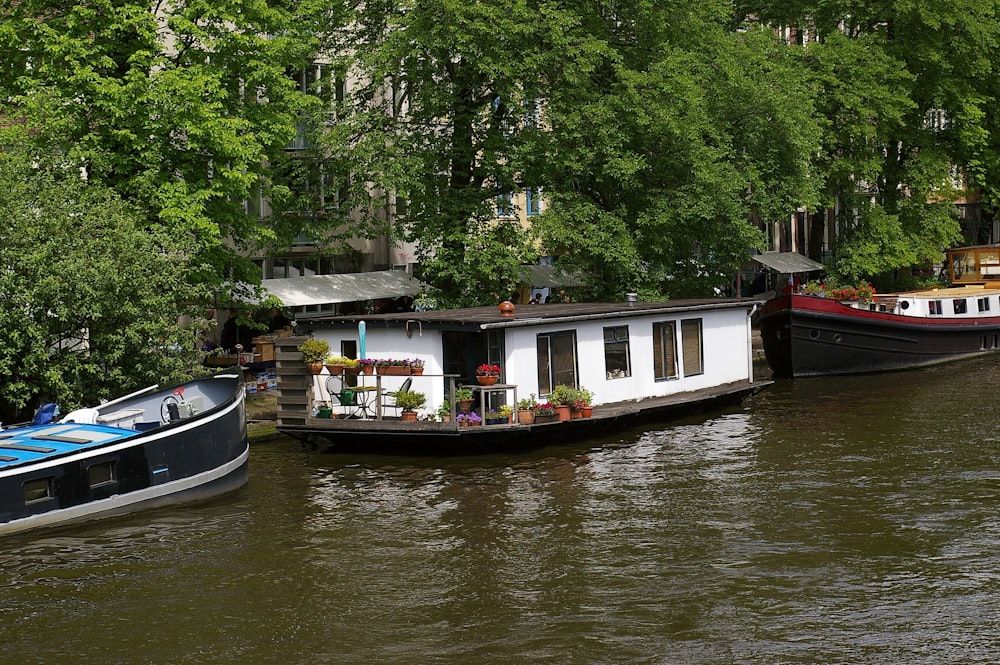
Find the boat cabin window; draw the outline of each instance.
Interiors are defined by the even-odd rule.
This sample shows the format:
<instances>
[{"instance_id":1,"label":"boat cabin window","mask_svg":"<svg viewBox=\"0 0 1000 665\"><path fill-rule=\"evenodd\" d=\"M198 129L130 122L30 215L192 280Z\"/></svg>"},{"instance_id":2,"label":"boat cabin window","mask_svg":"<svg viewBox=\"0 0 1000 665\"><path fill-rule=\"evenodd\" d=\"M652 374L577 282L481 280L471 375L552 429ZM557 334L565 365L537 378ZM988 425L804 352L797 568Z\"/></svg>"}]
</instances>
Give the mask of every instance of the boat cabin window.
<instances>
[{"instance_id":1,"label":"boat cabin window","mask_svg":"<svg viewBox=\"0 0 1000 665\"><path fill-rule=\"evenodd\" d=\"M53 497L52 483L53 477L47 477L28 481L22 484L24 501L26 505L47 500Z\"/></svg>"},{"instance_id":2,"label":"boat cabin window","mask_svg":"<svg viewBox=\"0 0 1000 665\"><path fill-rule=\"evenodd\" d=\"M537 356L538 386L540 395L546 395L552 392L556 385L565 385L576 388L577 382L576 335L575 330L540 334L536 338Z\"/></svg>"},{"instance_id":3,"label":"boat cabin window","mask_svg":"<svg viewBox=\"0 0 1000 665\"><path fill-rule=\"evenodd\" d=\"M940 300L928 300L928 311L929 315L940 315L943 313L942 308L942 304Z\"/></svg>"},{"instance_id":4,"label":"boat cabin window","mask_svg":"<svg viewBox=\"0 0 1000 665\"><path fill-rule=\"evenodd\" d=\"M678 375L676 341L676 322L658 322L653 324L653 353L654 375L655 380L676 379Z\"/></svg>"},{"instance_id":5,"label":"boat cabin window","mask_svg":"<svg viewBox=\"0 0 1000 665\"><path fill-rule=\"evenodd\" d=\"M984 297L982 298L978 298L977 300L978 312L986 312L990 311L990 303L988 297Z\"/></svg>"},{"instance_id":6,"label":"boat cabin window","mask_svg":"<svg viewBox=\"0 0 1000 665\"><path fill-rule=\"evenodd\" d=\"M685 377L704 373L703 360L702 327L702 319L681 320L681 340L683 371Z\"/></svg>"},{"instance_id":7,"label":"boat cabin window","mask_svg":"<svg viewBox=\"0 0 1000 665\"><path fill-rule=\"evenodd\" d=\"M606 375L608 379L617 378L622 378L630 376L629 337L627 326L614 326L603 328L605 355Z\"/></svg>"},{"instance_id":8,"label":"boat cabin window","mask_svg":"<svg viewBox=\"0 0 1000 665\"><path fill-rule=\"evenodd\" d=\"M952 305L954 314L963 314L967 313L967 303L966 299L953 299Z\"/></svg>"},{"instance_id":9,"label":"boat cabin window","mask_svg":"<svg viewBox=\"0 0 1000 665\"><path fill-rule=\"evenodd\" d=\"M114 465L113 461L109 461L104 463L92 465L88 469L89 484L91 488L100 486L110 484L115 482Z\"/></svg>"}]
</instances>

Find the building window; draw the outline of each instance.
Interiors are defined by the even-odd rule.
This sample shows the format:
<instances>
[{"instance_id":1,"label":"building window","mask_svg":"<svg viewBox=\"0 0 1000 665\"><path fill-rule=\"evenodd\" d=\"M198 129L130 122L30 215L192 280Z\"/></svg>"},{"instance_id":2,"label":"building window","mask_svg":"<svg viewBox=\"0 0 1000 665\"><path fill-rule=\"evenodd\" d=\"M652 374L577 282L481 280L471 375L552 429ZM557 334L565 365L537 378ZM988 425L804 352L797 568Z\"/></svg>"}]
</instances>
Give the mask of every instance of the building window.
<instances>
[{"instance_id":1,"label":"building window","mask_svg":"<svg viewBox=\"0 0 1000 665\"><path fill-rule=\"evenodd\" d=\"M629 339L627 326L614 326L603 328L605 355L606 375L607 379L630 377Z\"/></svg>"},{"instance_id":2,"label":"building window","mask_svg":"<svg viewBox=\"0 0 1000 665\"><path fill-rule=\"evenodd\" d=\"M509 217L514 215L514 209L512 193L508 192L499 195L496 202L497 210L497 217Z\"/></svg>"},{"instance_id":3,"label":"building window","mask_svg":"<svg viewBox=\"0 0 1000 665\"><path fill-rule=\"evenodd\" d=\"M942 304L940 300L928 300L928 309L929 315L942 315Z\"/></svg>"},{"instance_id":4,"label":"building window","mask_svg":"<svg viewBox=\"0 0 1000 665\"><path fill-rule=\"evenodd\" d=\"M988 297L986 297L977 299L978 312L990 312L990 303Z\"/></svg>"},{"instance_id":5,"label":"building window","mask_svg":"<svg viewBox=\"0 0 1000 665\"><path fill-rule=\"evenodd\" d=\"M526 190L526 210L528 215L536 215L541 213L541 195L540 188L536 187L531 187Z\"/></svg>"},{"instance_id":6,"label":"building window","mask_svg":"<svg viewBox=\"0 0 1000 665\"><path fill-rule=\"evenodd\" d=\"M963 314L967 313L967 303L966 299L953 299L952 303L953 309L954 314Z\"/></svg>"},{"instance_id":7,"label":"building window","mask_svg":"<svg viewBox=\"0 0 1000 665\"><path fill-rule=\"evenodd\" d=\"M658 380L671 379L676 379L678 375L676 341L676 322L661 322L653 324L653 351L654 379Z\"/></svg>"},{"instance_id":8,"label":"building window","mask_svg":"<svg viewBox=\"0 0 1000 665\"><path fill-rule=\"evenodd\" d=\"M681 321L681 340L683 376L699 375L704 372L703 364L702 319L689 319Z\"/></svg>"},{"instance_id":9,"label":"building window","mask_svg":"<svg viewBox=\"0 0 1000 665\"><path fill-rule=\"evenodd\" d=\"M537 355L538 386L540 395L550 394L556 385L565 385L576 388L577 380L576 335L575 331L558 332L539 334L536 341Z\"/></svg>"}]
</instances>

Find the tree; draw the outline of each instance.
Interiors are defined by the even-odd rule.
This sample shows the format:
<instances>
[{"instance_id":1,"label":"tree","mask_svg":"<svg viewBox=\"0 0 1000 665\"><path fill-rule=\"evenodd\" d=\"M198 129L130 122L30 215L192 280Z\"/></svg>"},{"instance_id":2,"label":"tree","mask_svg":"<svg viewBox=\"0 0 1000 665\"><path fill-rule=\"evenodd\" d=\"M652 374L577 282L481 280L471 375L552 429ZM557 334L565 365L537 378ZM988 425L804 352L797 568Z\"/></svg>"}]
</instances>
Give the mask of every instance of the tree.
<instances>
[{"instance_id":1,"label":"tree","mask_svg":"<svg viewBox=\"0 0 1000 665\"><path fill-rule=\"evenodd\" d=\"M440 287L448 304L482 304L489 294L506 294L521 279L520 265L533 257L532 234L512 221L495 219L498 196L535 184L525 181L518 156L524 134L533 130L532 106L537 102L535 40L538 22L534 8L517 0L485 3L459 0L418 0L414 2L385 1L372 3L331 2L329 12L341 21L329 34L328 51L343 55L342 68L353 75L354 84L335 121L323 135L324 163L340 182L351 183L355 207L363 212L361 229L372 236L378 228L395 238L418 242L421 249L421 277Z\"/></svg>"},{"instance_id":2,"label":"tree","mask_svg":"<svg viewBox=\"0 0 1000 665\"><path fill-rule=\"evenodd\" d=\"M64 411L157 383L184 379L198 363L198 334L206 322L190 304L193 296L206 295L188 284L200 266L190 258L196 248L193 240L146 224L148 212L126 203L106 186L82 178L83 169L58 152L45 154L27 149L26 129L16 124L0 133L0 242L4 248L0 261L0 373L0 420L10 423L28 419L40 401L57 401ZM187 326L177 324L182 314L194 315Z\"/></svg>"},{"instance_id":3,"label":"tree","mask_svg":"<svg viewBox=\"0 0 1000 665\"><path fill-rule=\"evenodd\" d=\"M302 231L302 220L273 227L244 212L243 201L255 198L259 188L269 197L272 182L269 166L294 138L301 115L318 101L295 88L288 73L311 62L316 46L309 18L264 0L237 0L221 3L187 0L165 3L136 0L63 3L46 0L19 0L0 11L0 57L6 65L0 72L0 97L7 101L7 112L17 111L57 132L31 136L32 143L62 150L70 162L82 164L91 183L104 183L146 215L146 224L174 235L192 238L196 281L259 281L259 271L243 252L282 244Z\"/></svg>"},{"instance_id":4,"label":"tree","mask_svg":"<svg viewBox=\"0 0 1000 665\"><path fill-rule=\"evenodd\" d=\"M551 51L571 54L553 68L546 85L551 132L540 138L534 172L544 177L553 206L540 222L544 240L591 279L591 297L620 299L625 291L635 291L648 298L704 295L727 287L752 250L765 244L757 223L782 219L798 206L814 204L818 196L810 175L810 156L818 147L819 135L806 79L789 56L765 30L728 33L728 3L641 2L628 5L600 5L584 1L572 3L579 20L571 27L550 31Z\"/></svg>"},{"instance_id":5,"label":"tree","mask_svg":"<svg viewBox=\"0 0 1000 665\"><path fill-rule=\"evenodd\" d=\"M773 26L813 32L821 43L795 48L805 54L804 64L814 77L818 109L827 127L816 175L825 181L826 206L838 210L839 239L831 267L845 276L874 275L943 259L942 249L960 240L958 219L952 203L961 195L955 173L991 197L996 162L990 158L990 117L996 118L995 64L998 56L995 35L1000 27L996 1L984 0L962 3L805 1L792 3L753 0L740 3L744 13Z\"/></svg>"}]
</instances>

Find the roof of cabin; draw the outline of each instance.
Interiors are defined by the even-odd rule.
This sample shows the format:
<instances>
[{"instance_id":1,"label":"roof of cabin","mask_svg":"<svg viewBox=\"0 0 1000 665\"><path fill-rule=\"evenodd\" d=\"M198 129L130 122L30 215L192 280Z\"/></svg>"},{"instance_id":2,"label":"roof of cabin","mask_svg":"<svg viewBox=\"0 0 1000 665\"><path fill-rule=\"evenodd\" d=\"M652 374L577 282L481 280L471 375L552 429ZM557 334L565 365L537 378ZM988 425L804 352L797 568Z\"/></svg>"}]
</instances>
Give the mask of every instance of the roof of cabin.
<instances>
[{"instance_id":1,"label":"roof of cabin","mask_svg":"<svg viewBox=\"0 0 1000 665\"><path fill-rule=\"evenodd\" d=\"M764 299L746 298L707 298L703 299L677 299L660 302L566 303L554 303L537 305L527 304L517 305L512 317L501 316L499 306L378 314L364 314L310 317L299 321L300 325L312 325L316 327L356 327L360 321L365 321L367 327L396 328L419 322L423 327L444 329L471 328L479 329L517 327L597 319L618 319L655 314L672 314L683 312L739 308L745 309L764 303Z\"/></svg>"}]
</instances>

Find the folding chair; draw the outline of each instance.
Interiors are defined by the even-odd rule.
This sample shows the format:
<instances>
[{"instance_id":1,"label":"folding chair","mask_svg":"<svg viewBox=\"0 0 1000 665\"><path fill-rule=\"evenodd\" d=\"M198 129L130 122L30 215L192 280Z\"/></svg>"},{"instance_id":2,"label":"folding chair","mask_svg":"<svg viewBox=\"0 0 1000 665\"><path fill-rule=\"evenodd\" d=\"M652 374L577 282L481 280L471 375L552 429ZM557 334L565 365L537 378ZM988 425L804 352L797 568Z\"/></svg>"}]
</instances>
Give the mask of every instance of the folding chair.
<instances>
[{"instance_id":1,"label":"folding chair","mask_svg":"<svg viewBox=\"0 0 1000 665\"><path fill-rule=\"evenodd\" d=\"M398 390L385 392L382 401L382 414L383 418L389 415L399 416L401 410L396 401L396 392L408 391L412 383L412 378L407 378L402 384ZM387 410L395 411L395 414L387 413Z\"/></svg>"}]
</instances>

